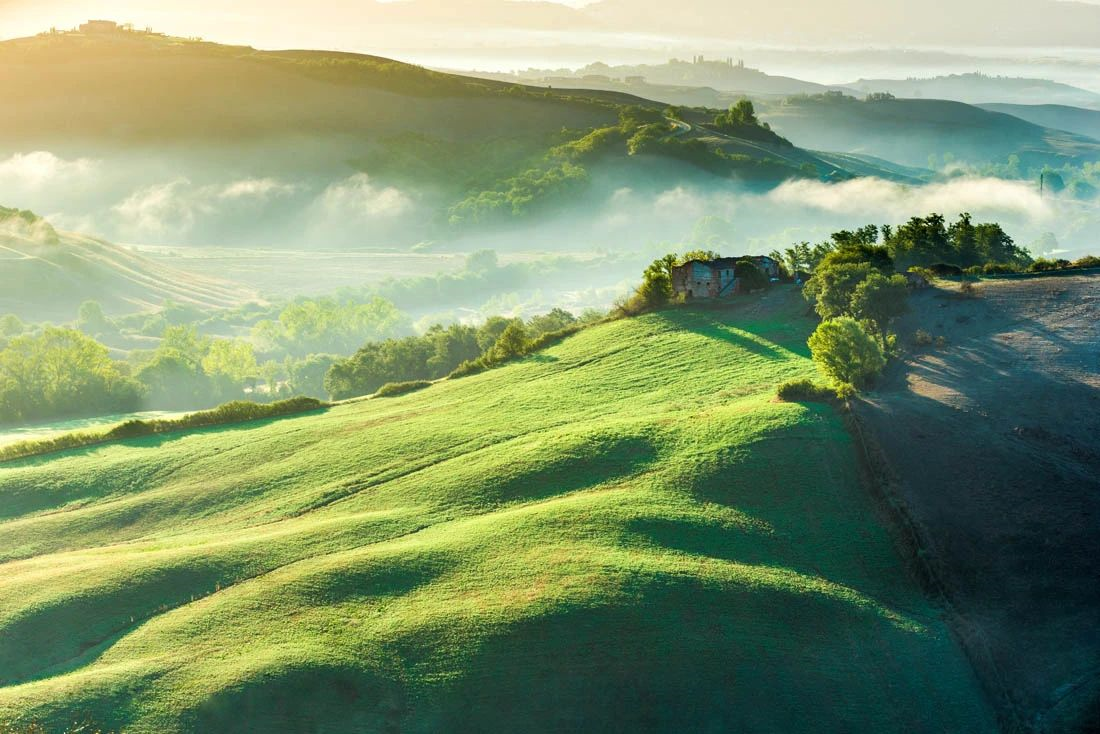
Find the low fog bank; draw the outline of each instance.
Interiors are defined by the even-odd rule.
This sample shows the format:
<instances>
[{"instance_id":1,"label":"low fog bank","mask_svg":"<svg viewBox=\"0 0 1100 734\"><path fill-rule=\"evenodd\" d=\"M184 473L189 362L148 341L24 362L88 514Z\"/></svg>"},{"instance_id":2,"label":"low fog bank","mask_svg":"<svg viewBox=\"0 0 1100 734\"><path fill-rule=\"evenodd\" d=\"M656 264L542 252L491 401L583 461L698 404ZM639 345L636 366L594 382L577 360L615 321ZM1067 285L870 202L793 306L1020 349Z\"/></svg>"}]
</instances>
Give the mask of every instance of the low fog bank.
<instances>
[{"instance_id":1,"label":"low fog bank","mask_svg":"<svg viewBox=\"0 0 1100 734\"><path fill-rule=\"evenodd\" d=\"M804 180L790 181L764 193L744 190L723 181L692 179L664 187L615 185L620 181L603 181L592 190L601 203L582 219L567 212L528 230L478 238L483 245L505 250L518 244L550 250L578 245L649 252L677 246L708 247L736 254L763 254L802 241L824 241L833 232L869 224L896 224L937 211L950 217L969 211L978 220L1000 222L1017 242L1030 248L1034 255L1082 255L1100 250L1100 197L1082 202L1067 196L1041 195L1033 183L986 177L964 176L916 187L869 177L837 183Z\"/></svg>"},{"instance_id":2,"label":"low fog bank","mask_svg":"<svg viewBox=\"0 0 1100 734\"><path fill-rule=\"evenodd\" d=\"M232 246L413 245L423 233L427 193L405 191L348 168L345 175L328 172L293 176L249 165L204 163L168 157L139 161L127 156L112 158L66 158L49 151L29 151L0 159L0 190L11 206L34 210L60 229L85 233L117 242L172 245L215 244Z\"/></svg>"},{"instance_id":3,"label":"low fog bank","mask_svg":"<svg viewBox=\"0 0 1100 734\"><path fill-rule=\"evenodd\" d=\"M1100 198L1084 201L1039 192L1032 183L962 174L933 184L908 186L869 177L834 184L807 180L790 181L769 191L753 190L681 165L648 165L642 177L629 161L593 170L591 182L581 193L550 202L528 216L497 227L449 228L442 213L449 202L439 192L395 184L362 172L294 175L244 165L191 163L169 158L143 162L125 158L66 158L48 151L32 151L0 159L0 204L37 211L59 229L81 232L124 243L157 245L317 249L361 248L423 253L467 253L490 248L499 252L585 253L606 252L646 253L673 245L715 245L735 252L762 253L803 240L822 240L834 231L872 223L896 223L935 211L951 216L967 211L982 220L998 221L1035 255L1095 252L1100 238ZM710 243L691 241L697 222L707 219L726 222Z\"/></svg>"}]
</instances>

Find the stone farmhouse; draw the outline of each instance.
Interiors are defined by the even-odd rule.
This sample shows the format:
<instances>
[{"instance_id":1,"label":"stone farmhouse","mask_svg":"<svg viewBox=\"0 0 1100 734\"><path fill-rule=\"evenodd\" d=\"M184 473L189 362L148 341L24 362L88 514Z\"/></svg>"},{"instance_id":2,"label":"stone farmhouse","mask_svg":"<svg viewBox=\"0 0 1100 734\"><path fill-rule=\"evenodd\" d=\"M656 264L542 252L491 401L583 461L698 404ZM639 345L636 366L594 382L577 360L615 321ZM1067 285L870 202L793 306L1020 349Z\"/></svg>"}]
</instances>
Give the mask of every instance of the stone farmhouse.
<instances>
[{"instance_id":1,"label":"stone farmhouse","mask_svg":"<svg viewBox=\"0 0 1100 734\"><path fill-rule=\"evenodd\" d=\"M778 279L780 271L778 263L768 256L747 256L734 258L728 257L705 261L693 260L672 268L672 285L675 293L687 299L712 299L728 297L742 292L742 283L737 273L737 262L747 260L752 262L763 271L770 280Z\"/></svg>"}]
</instances>

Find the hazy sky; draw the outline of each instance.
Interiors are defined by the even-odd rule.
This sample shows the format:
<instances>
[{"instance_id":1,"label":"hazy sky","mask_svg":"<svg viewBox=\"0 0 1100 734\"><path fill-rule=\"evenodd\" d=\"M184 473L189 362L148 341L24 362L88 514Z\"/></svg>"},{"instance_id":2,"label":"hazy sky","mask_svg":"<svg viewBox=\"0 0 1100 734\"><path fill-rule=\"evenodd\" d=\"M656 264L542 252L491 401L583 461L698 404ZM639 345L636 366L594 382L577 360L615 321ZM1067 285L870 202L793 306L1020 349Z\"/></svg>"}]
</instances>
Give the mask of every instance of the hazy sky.
<instances>
[{"instance_id":1,"label":"hazy sky","mask_svg":"<svg viewBox=\"0 0 1100 734\"><path fill-rule=\"evenodd\" d=\"M1072 58L1074 54L1087 53L1094 65L1100 58L1100 4L1051 0L787 0L678 0L674 3L645 0L546 1L532 0L400 0L392 3L367 0L201 0L0 0L0 37L26 36L52 27L67 28L93 17L133 22L175 35L199 35L214 41L242 43L263 48L322 48L375 53L437 66L494 69L560 65L578 66L593 61L653 61L696 53L739 55L739 47L767 45L800 48L944 48L982 56L996 51L1011 58ZM1003 66L980 70L1001 73Z\"/></svg>"},{"instance_id":2,"label":"hazy sky","mask_svg":"<svg viewBox=\"0 0 1100 734\"><path fill-rule=\"evenodd\" d=\"M357 35L373 35L363 24L386 25L417 22L447 26L459 37L465 30L489 26L547 30L628 31L813 42L862 41L880 46L910 42L949 44L963 42L991 45L1100 45L1100 10L1097 4L1048 0L830 0L769 0L680 0L676 4L649 0L560 0L556 2L492 0L404 0L384 3L367 0L234 0L161 0L155 3L132 0L0 0L0 36L11 37L55 25L67 26L89 17L115 18L162 27L175 32L293 46L297 40L328 39L328 45L354 43Z\"/></svg>"}]
</instances>

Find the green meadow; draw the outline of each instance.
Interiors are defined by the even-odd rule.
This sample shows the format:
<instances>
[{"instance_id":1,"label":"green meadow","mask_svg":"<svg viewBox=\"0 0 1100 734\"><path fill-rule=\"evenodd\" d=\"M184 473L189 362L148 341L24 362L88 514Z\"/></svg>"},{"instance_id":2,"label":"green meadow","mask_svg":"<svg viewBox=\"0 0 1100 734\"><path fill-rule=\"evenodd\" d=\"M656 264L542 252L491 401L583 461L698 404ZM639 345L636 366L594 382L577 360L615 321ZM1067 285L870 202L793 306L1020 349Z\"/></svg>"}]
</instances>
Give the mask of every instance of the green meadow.
<instances>
[{"instance_id":1,"label":"green meadow","mask_svg":"<svg viewBox=\"0 0 1100 734\"><path fill-rule=\"evenodd\" d=\"M833 407L775 402L777 383L814 374L804 341L813 327L799 294L785 288L722 310L674 310L600 325L514 364L400 397L346 403L316 415L141 439L0 465L0 721L39 721L56 728L85 717L122 732L733 731L993 731L992 713L940 614L911 580L860 480L853 443Z\"/></svg>"}]
</instances>

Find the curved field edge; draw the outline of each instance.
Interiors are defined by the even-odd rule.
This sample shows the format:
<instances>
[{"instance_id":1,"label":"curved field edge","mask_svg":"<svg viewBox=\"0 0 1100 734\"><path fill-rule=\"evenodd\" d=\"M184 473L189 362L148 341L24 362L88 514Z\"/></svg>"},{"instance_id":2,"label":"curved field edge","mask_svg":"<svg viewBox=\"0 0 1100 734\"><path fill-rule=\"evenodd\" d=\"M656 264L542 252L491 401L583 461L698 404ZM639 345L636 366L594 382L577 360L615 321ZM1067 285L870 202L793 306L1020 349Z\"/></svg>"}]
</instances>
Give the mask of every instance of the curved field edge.
<instances>
[{"instance_id":1,"label":"curved field edge","mask_svg":"<svg viewBox=\"0 0 1100 734\"><path fill-rule=\"evenodd\" d=\"M804 342L812 326L797 293L782 289L725 310L677 310L594 327L520 363L390 400L360 402L267 425L133 441L0 469L0 717L60 724L83 714L124 732L256 731L625 730L993 730L992 718L972 674L939 615L910 580L860 484L852 441L832 409L774 402L776 384L813 373Z\"/></svg>"}]
</instances>

